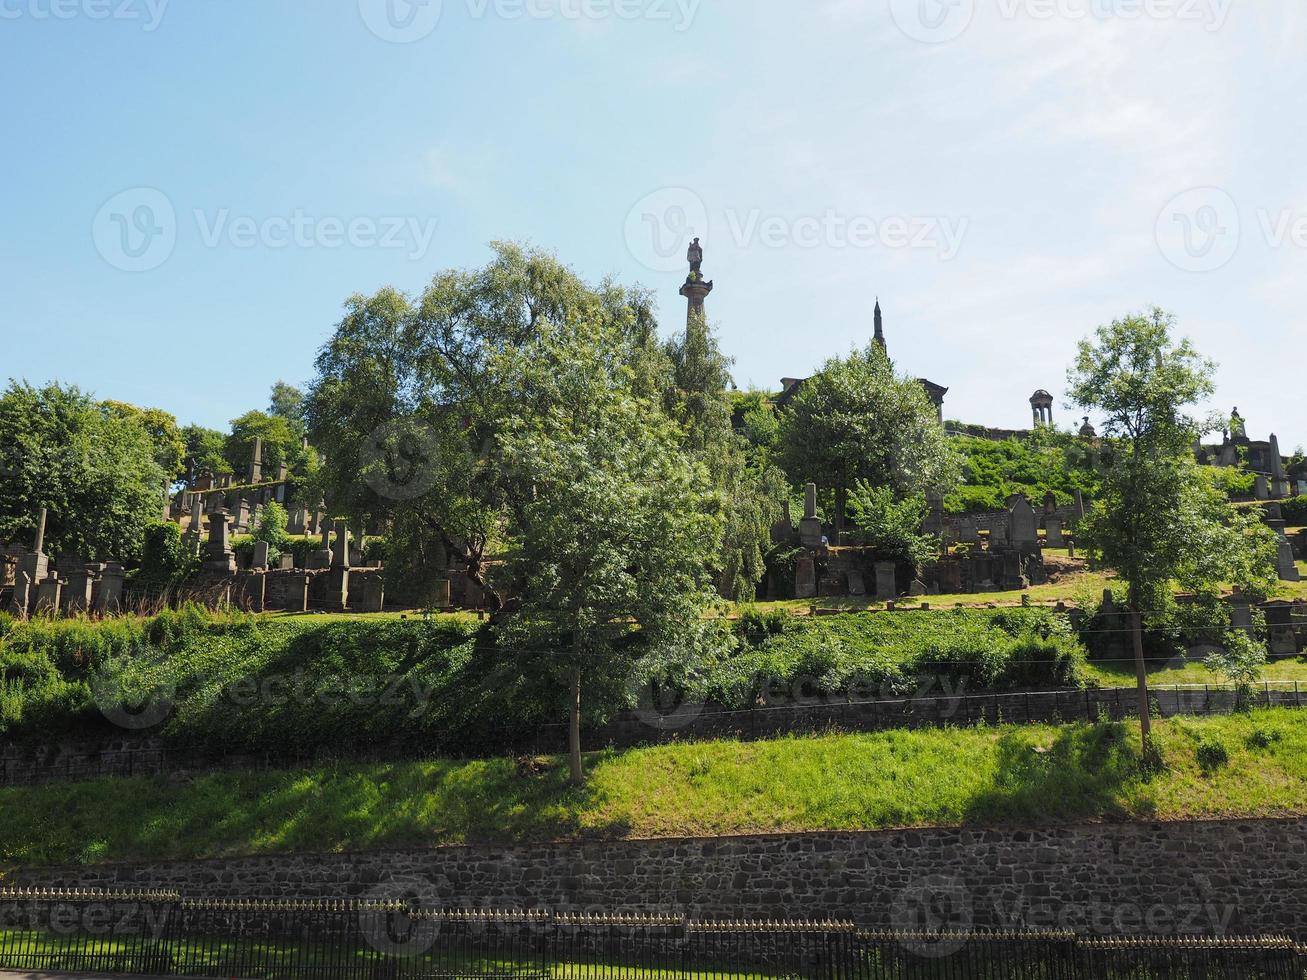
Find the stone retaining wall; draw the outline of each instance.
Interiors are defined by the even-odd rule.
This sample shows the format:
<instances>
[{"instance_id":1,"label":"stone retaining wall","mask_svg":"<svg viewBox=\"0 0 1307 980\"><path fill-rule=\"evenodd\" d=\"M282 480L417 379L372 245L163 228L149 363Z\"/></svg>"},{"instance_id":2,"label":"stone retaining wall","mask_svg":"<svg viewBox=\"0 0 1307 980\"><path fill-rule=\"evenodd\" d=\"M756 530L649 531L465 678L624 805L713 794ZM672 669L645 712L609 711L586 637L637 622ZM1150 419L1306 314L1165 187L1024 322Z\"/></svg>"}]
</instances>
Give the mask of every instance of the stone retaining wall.
<instances>
[{"instance_id":1,"label":"stone retaining wall","mask_svg":"<svg viewBox=\"0 0 1307 980\"><path fill-rule=\"evenodd\" d=\"M1078 826L1047 829L952 829L603 842L511 847L473 846L416 851L252 857L233 860L16 870L0 879L4 886L147 888L176 889L189 896L246 898L385 896L419 898L436 906L678 912L700 917L840 917L871 927L1066 928L1081 934L1285 934L1307 940L1307 819Z\"/></svg>"}]
</instances>

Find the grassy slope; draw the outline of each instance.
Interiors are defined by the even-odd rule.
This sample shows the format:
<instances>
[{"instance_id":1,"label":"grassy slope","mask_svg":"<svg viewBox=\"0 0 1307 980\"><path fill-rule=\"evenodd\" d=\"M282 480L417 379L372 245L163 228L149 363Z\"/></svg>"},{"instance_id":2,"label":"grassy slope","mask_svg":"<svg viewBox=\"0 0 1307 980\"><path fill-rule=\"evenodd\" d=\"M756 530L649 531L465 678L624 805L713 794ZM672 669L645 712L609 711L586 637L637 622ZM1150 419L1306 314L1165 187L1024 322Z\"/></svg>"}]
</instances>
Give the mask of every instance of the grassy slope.
<instances>
[{"instance_id":1,"label":"grassy slope","mask_svg":"<svg viewBox=\"0 0 1307 980\"><path fill-rule=\"evenodd\" d=\"M1302 714L1281 710L1230 718L1168 721L1156 725L1168 771L1148 781L1138 772L1134 728L1116 725L908 731L763 742L687 744L591 756L589 786L571 790L556 759L528 774L510 760L353 766L291 772L209 774L179 785L160 780L132 780L0 790L0 861L25 864L200 857L292 850L340 850L460 843L867 829L937 825L1047 824L1056 821L1268 816L1307 813L1307 730ZM1210 776L1200 771L1195 750L1200 739L1217 736L1225 743L1231 762ZM1274 733L1269 746L1258 749L1248 739L1256 729Z\"/></svg>"}]
</instances>

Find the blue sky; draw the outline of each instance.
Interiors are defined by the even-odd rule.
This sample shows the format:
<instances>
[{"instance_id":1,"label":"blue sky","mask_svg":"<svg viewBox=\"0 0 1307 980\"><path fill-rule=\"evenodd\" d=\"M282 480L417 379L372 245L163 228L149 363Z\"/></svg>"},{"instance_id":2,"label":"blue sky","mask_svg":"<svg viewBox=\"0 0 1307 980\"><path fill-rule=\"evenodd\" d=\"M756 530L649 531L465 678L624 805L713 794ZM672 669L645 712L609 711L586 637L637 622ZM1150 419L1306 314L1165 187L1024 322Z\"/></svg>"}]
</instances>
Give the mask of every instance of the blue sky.
<instances>
[{"instance_id":1,"label":"blue sky","mask_svg":"<svg viewBox=\"0 0 1307 980\"><path fill-rule=\"evenodd\" d=\"M1286 451L1307 441L1302 355L1307 294L1307 129L1301 121L1307 18L1301 4L1238 0L447 0L415 6L401 0L0 0L0 80L4 85L0 199L0 375L69 382L215 426L264 403L273 380L304 381L348 294L391 284L416 293L437 269L483 263L491 239L523 239L551 249L590 280L609 275L657 289L667 333L681 327L684 239L701 235L716 288L708 305L743 388L805 373L870 336L873 300L882 301L891 352L902 369L949 386L948 415L1001 426L1029 423L1028 394L1042 386L1060 396L1075 340L1111 317L1158 303L1221 365L1216 408L1239 406L1255 439L1276 430Z\"/></svg>"}]
</instances>

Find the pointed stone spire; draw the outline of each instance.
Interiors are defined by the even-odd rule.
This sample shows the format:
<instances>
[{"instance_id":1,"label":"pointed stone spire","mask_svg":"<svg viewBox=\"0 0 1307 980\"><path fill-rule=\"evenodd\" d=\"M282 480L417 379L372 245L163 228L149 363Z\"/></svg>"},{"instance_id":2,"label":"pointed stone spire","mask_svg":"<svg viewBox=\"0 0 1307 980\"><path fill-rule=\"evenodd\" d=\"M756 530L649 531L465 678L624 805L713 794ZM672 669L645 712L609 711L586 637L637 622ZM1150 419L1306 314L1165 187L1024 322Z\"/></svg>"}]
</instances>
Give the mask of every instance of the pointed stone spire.
<instances>
[{"instance_id":1,"label":"pointed stone spire","mask_svg":"<svg viewBox=\"0 0 1307 980\"><path fill-rule=\"evenodd\" d=\"M874 329L875 333L874 340L887 352L887 348L883 326L883 317L881 307L877 296L874 312Z\"/></svg>"}]
</instances>

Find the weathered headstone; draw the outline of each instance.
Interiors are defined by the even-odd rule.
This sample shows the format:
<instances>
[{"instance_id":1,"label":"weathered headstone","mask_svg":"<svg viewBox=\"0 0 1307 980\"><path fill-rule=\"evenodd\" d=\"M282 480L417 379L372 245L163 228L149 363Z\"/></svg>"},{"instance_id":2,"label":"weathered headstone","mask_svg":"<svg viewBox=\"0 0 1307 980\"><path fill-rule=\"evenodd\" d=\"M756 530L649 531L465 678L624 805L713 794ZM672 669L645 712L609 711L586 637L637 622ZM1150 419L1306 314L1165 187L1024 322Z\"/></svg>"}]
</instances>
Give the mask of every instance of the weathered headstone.
<instances>
[{"instance_id":1,"label":"weathered headstone","mask_svg":"<svg viewBox=\"0 0 1307 980\"><path fill-rule=\"evenodd\" d=\"M1270 499L1270 491L1268 479L1265 475L1259 473L1255 475L1254 490L1254 498L1262 501Z\"/></svg>"},{"instance_id":2,"label":"weathered headstone","mask_svg":"<svg viewBox=\"0 0 1307 980\"><path fill-rule=\"evenodd\" d=\"M367 577L363 584L362 613L381 613L384 608L384 577L378 574L374 574Z\"/></svg>"},{"instance_id":3,"label":"weathered headstone","mask_svg":"<svg viewBox=\"0 0 1307 980\"><path fill-rule=\"evenodd\" d=\"M817 581L815 563L811 556L802 555L796 559L795 574L795 596L800 599L813 598L817 595Z\"/></svg>"},{"instance_id":4,"label":"weathered headstone","mask_svg":"<svg viewBox=\"0 0 1307 980\"><path fill-rule=\"evenodd\" d=\"M968 544L976 544L980 542L980 537L979 530L974 520L970 518L961 518L958 523L959 539L961 543Z\"/></svg>"},{"instance_id":5,"label":"weathered headstone","mask_svg":"<svg viewBox=\"0 0 1307 980\"><path fill-rule=\"evenodd\" d=\"M854 569L850 569L847 574L848 580L848 591L850 596L866 596L866 587L861 571Z\"/></svg>"},{"instance_id":6,"label":"weathered headstone","mask_svg":"<svg viewBox=\"0 0 1307 980\"><path fill-rule=\"evenodd\" d=\"M332 559L332 567L350 567L350 537L347 522L339 519L336 523L336 536Z\"/></svg>"},{"instance_id":7,"label":"weathered headstone","mask_svg":"<svg viewBox=\"0 0 1307 980\"><path fill-rule=\"evenodd\" d=\"M1064 545L1062 522L1058 517L1051 516L1046 518L1045 524L1046 528L1046 545L1051 548L1062 548Z\"/></svg>"},{"instance_id":8,"label":"weathered headstone","mask_svg":"<svg viewBox=\"0 0 1307 980\"><path fill-rule=\"evenodd\" d=\"M61 604L63 584L58 578L56 573L52 573L45 580L41 581L37 587L35 610L36 615L47 615L54 616L58 614Z\"/></svg>"},{"instance_id":9,"label":"weathered headstone","mask_svg":"<svg viewBox=\"0 0 1307 980\"><path fill-rule=\"evenodd\" d=\"M810 482L805 489L805 515L800 524L800 542L803 547L810 548L819 548L822 543L822 528L820 520L817 516L817 486Z\"/></svg>"},{"instance_id":10,"label":"weathered headstone","mask_svg":"<svg viewBox=\"0 0 1307 980\"><path fill-rule=\"evenodd\" d=\"M1074 500L1075 518L1077 525L1084 520L1086 513L1086 503L1082 492L1079 488L1074 491Z\"/></svg>"},{"instance_id":11,"label":"weathered headstone","mask_svg":"<svg viewBox=\"0 0 1307 980\"><path fill-rule=\"evenodd\" d=\"M115 613L121 610L125 572L123 565L115 562L107 562L103 567L95 584L92 601L94 611L101 615Z\"/></svg>"},{"instance_id":12,"label":"weathered headstone","mask_svg":"<svg viewBox=\"0 0 1307 980\"><path fill-rule=\"evenodd\" d=\"M892 600L897 597L898 593L896 577L897 567L896 562L876 562L875 567L875 598L880 601Z\"/></svg>"},{"instance_id":13,"label":"weathered headstone","mask_svg":"<svg viewBox=\"0 0 1307 980\"><path fill-rule=\"evenodd\" d=\"M1277 565L1277 573L1280 581L1293 582L1301 581L1301 574L1297 566L1293 553L1292 547L1287 537L1280 533L1278 540Z\"/></svg>"},{"instance_id":14,"label":"weathered headstone","mask_svg":"<svg viewBox=\"0 0 1307 980\"><path fill-rule=\"evenodd\" d=\"M270 544L266 541L260 540L255 542L251 564L252 569L261 570L265 570L269 567L270 555Z\"/></svg>"},{"instance_id":15,"label":"weathered headstone","mask_svg":"<svg viewBox=\"0 0 1307 980\"><path fill-rule=\"evenodd\" d=\"M255 437L252 450L250 469L250 477L249 482L252 484L259 484L262 480L262 441L260 437Z\"/></svg>"},{"instance_id":16,"label":"weathered headstone","mask_svg":"<svg viewBox=\"0 0 1307 980\"><path fill-rule=\"evenodd\" d=\"M212 571L232 573L236 572L236 559L230 544L229 514L223 507L209 514L209 535L206 553L205 568Z\"/></svg>"},{"instance_id":17,"label":"weathered headstone","mask_svg":"<svg viewBox=\"0 0 1307 980\"><path fill-rule=\"evenodd\" d=\"M1009 545L1015 548L1026 550L1038 547L1038 521L1035 512L1024 495L1017 495L1010 507L1007 528L1007 538Z\"/></svg>"}]
</instances>

